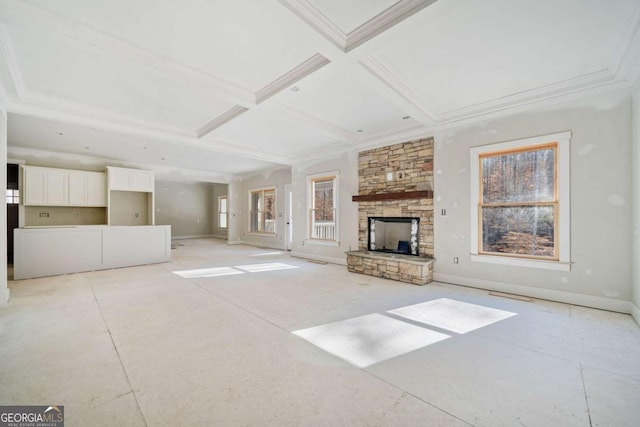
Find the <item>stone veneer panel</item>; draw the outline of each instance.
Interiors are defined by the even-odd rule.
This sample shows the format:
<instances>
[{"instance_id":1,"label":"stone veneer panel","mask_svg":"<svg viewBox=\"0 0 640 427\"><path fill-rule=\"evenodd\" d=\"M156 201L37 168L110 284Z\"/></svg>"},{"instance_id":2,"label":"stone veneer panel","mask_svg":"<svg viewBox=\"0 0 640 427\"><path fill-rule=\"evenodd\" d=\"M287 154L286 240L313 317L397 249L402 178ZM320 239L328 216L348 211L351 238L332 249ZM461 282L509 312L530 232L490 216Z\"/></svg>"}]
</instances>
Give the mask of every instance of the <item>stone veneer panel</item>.
<instances>
[{"instance_id":1,"label":"stone veneer panel","mask_svg":"<svg viewBox=\"0 0 640 427\"><path fill-rule=\"evenodd\" d=\"M378 194L427 190L433 190L433 138L426 138L360 152L358 164L359 178L359 195ZM419 237L419 253L422 258L432 258L434 254L433 203L433 199L411 199L407 200L390 200L359 203L359 251L367 252L368 217L405 217L420 218ZM413 274L417 266L391 260L379 259L348 253L347 260L349 271L418 284L424 284L431 281L432 261L425 268L430 271L426 275L421 268L419 274ZM393 173L393 180L387 180L387 173Z\"/></svg>"},{"instance_id":2,"label":"stone veneer panel","mask_svg":"<svg viewBox=\"0 0 640 427\"><path fill-rule=\"evenodd\" d=\"M428 190L433 190L433 138L428 138L365 151L359 153L359 195ZM376 216L399 217L415 217L420 218L419 238L419 252L421 256L433 257L433 199L416 199L414 200L394 200L359 203L359 250L367 250L367 237L368 217ZM387 181L387 175L390 171L394 176L393 181Z\"/></svg>"}]
</instances>

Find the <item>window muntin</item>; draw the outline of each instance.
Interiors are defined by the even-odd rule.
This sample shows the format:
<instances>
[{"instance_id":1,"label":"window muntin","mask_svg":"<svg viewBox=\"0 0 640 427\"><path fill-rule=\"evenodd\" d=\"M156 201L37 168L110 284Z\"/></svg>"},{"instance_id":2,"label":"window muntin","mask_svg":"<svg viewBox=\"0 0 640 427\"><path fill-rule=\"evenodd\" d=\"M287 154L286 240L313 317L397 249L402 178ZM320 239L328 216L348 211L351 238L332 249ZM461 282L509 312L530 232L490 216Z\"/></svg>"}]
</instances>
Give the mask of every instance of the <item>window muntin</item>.
<instances>
[{"instance_id":1,"label":"window muntin","mask_svg":"<svg viewBox=\"0 0 640 427\"><path fill-rule=\"evenodd\" d=\"M314 240L337 241L336 213L337 215L336 194L336 187L337 175L331 175L329 176L316 177L310 179L310 206L309 213L310 223L309 238Z\"/></svg>"},{"instance_id":2,"label":"window muntin","mask_svg":"<svg viewBox=\"0 0 640 427\"><path fill-rule=\"evenodd\" d=\"M5 194L6 204L19 204L20 202L20 197L19 190L15 189L7 189Z\"/></svg>"},{"instance_id":3,"label":"window muntin","mask_svg":"<svg viewBox=\"0 0 640 427\"><path fill-rule=\"evenodd\" d=\"M250 202L250 208L249 217L250 215L249 231L253 233L259 233L276 234L276 217L275 213L276 207L276 192L275 188L265 188L267 189L253 190L249 192Z\"/></svg>"},{"instance_id":4,"label":"window muntin","mask_svg":"<svg viewBox=\"0 0 640 427\"><path fill-rule=\"evenodd\" d=\"M556 142L537 146L500 152L486 153L479 156L480 192L478 207L479 230L478 253L483 254L559 260L559 256L557 235L558 229L558 195L556 159L558 154Z\"/></svg>"},{"instance_id":5,"label":"window muntin","mask_svg":"<svg viewBox=\"0 0 640 427\"><path fill-rule=\"evenodd\" d=\"M228 200L227 196L218 196L218 228L223 229L228 229Z\"/></svg>"}]
</instances>

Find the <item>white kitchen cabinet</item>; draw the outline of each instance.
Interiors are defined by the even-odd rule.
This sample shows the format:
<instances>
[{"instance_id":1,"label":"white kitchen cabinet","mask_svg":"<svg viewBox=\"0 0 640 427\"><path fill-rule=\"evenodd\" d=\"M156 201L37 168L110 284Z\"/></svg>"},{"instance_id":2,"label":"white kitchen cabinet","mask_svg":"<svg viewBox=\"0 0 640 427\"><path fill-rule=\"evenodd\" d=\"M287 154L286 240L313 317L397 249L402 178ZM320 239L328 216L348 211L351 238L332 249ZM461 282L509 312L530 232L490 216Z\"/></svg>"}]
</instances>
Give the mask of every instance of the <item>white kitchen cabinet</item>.
<instances>
[{"instance_id":1,"label":"white kitchen cabinet","mask_svg":"<svg viewBox=\"0 0 640 427\"><path fill-rule=\"evenodd\" d=\"M69 171L69 206L107 207L107 189L106 174L98 172Z\"/></svg>"},{"instance_id":2,"label":"white kitchen cabinet","mask_svg":"<svg viewBox=\"0 0 640 427\"><path fill-rule=\"evenodd\" d=\"M19 228L14 230L15 251L14 266L14 280L80 272L166 262L171 261L171 226L163 226L125 226L121 227L97 226Z\"/></svg>"},{"instance_id":3,"label":"white kitchen cabinet","mask_svg":"<svg viewBox=\"0 0 640 427\"><path fill-rule=\"evenodd\" d=\"M40 206L44 205L61 206L66 206L69 204L68 171L62 169L28 166L23 166L25 191L24 192L24 204Z\"/></svg>"},{"instance_id":4,"label":"white kitchen cabinet","mask_svg":"<svg viewBox=\"0 0 640 427\"><path fill-rule=\"evenodd\" d=\"M147 192L152 193L154 190L154 173L151 171L114 167L108 166L108 176L109 190L124 191Z\"/></svg>"},{"instance_id":5,"label":"white kitchen cabinet","mask_svg":"<svg viewBox=\"0 0 640 427\"><path fill-rule=\"evenodd\" d=\"M24 173L24 204L29 206L76 206L107 207L107 186L105 173L62 169L31 166L22 166Z\"/></svg>"}]
</instances>

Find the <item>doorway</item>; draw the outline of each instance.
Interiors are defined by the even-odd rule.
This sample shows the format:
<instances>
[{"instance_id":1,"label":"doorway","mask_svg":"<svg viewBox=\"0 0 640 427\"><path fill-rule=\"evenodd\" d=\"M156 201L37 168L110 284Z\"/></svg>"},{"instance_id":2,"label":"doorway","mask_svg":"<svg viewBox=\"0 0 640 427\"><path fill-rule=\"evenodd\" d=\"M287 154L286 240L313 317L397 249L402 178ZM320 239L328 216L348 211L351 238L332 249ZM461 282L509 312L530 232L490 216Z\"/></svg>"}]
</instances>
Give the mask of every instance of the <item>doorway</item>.
<instances>
[{"instance_id":1,"label":"doorway","mask_svg":"<svg viewBox=\"0 0 640 427\"><path fill-rule=\"evenodd\" d=\"M7 220L7 260L8 264L13 264L14 252L14 238L13 233L14 229L19 227L19 164L7 164L7 186L6 190Z\"/></svg>"}]
</instances>

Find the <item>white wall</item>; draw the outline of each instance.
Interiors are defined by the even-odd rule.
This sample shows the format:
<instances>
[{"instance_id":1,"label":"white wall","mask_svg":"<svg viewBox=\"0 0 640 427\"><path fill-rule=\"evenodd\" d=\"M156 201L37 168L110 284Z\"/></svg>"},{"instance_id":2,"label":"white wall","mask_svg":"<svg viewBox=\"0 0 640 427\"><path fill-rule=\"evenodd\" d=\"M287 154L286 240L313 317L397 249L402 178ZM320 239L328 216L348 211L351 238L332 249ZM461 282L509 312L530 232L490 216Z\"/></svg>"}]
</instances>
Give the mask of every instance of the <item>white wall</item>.
<instances>
[{"instance_id":1,"label":"white wall","mask_svg":"<svg viewBox=\"0 0 640 427\"><path fill-rule=\"evenodd\" d=\"M248 177L242 181L239 194L233 194L234 204L241 206L238 217L239 237L242 243L284 250L284 206L285 208L284 186L291 183L291 169L287 167L258 174ZM265 188L266 187L276 187L276 235L249 233L249 191L253 189ZM231 242L231 233L229 239Z\"/></svg>"},{"instance_id":2,"label":"white wall","mask_svg":"<svg viewBox=\"0 0 640 427\"><path fill-rule=\"evenodd\" d=\"M327 158L313 162L306 162L292 167L293 215L293 254L299 256L342 264L346 264L346 258L345 251L358 249L358 204L352 201L352 196L358 194L358 154L356 150L338 155L332 158ZM307 178L307 176L339 170L338 207L339 244L332 246L319 245L307 240L308 233Z\"/></svg>"},{"instance_id":3,"label":"white wall","mask_svg":"<svg viewBox=\"0 0 640 427\"><path fill-rule=\"evenodd\" d=\"M590 97L489 121L481 124L442 131L435 135L434 167L435 193L434 207L435 257L434 276L436 280L620 311L629 312L632 295L631 276L632 259L631 254L631 98L628 90ZM475 146L559 132L568 130L572 132L571 149L571 259L573 264L570 272L564 272L471 262L469 256L470 212L469 199L470 193L469 148ZM447 216L440 216L441 209L447 209ZM459 264L453 264L453 257L459 257Z\"/></svg>"},{"instance_id":4,"label":"white wall","mask_svg":"<svg viewBox=\"0 0 640 427\"><path fill-rule=\"evenodd\" d=\"M633 222L632 227L633 233L632 256L632 298L633 302L631 312L637 322L640 323L640 78L638 78L634 87L632 97L633 101L632 108L632 123L633 135L632 166L633 174L632 178L633 182L632 188L633 194L633 207L632 214Z\"/></svg>"},{"instance_id":5,"label":"white wall","mask_svg":"<svg viewBox=\"0 0 640 427\"><path fill-rule=\"evenodd\" d=\"M208 236L212 234L213 212L213 185L208 183L169 181L156 180L155 191L156 225L171 225L172 238L182 238Z\"/></svg>"},{"instance_id":6,"label":"white wall","mask_svg":"<svg viewBox=\"0 0 640 427\"><path fill-rule=\"evenodd\" d=\"M7 252L7 210L5 196L0 203L0 233L0 253L4 254L4 258L0 263L0 306L6 304L9 298L9 292L7 280L7 260L6 256ZM7 116L5 108L0 105L0 188L6 189L7 165Z\"/></svg>"}]
</instances>

